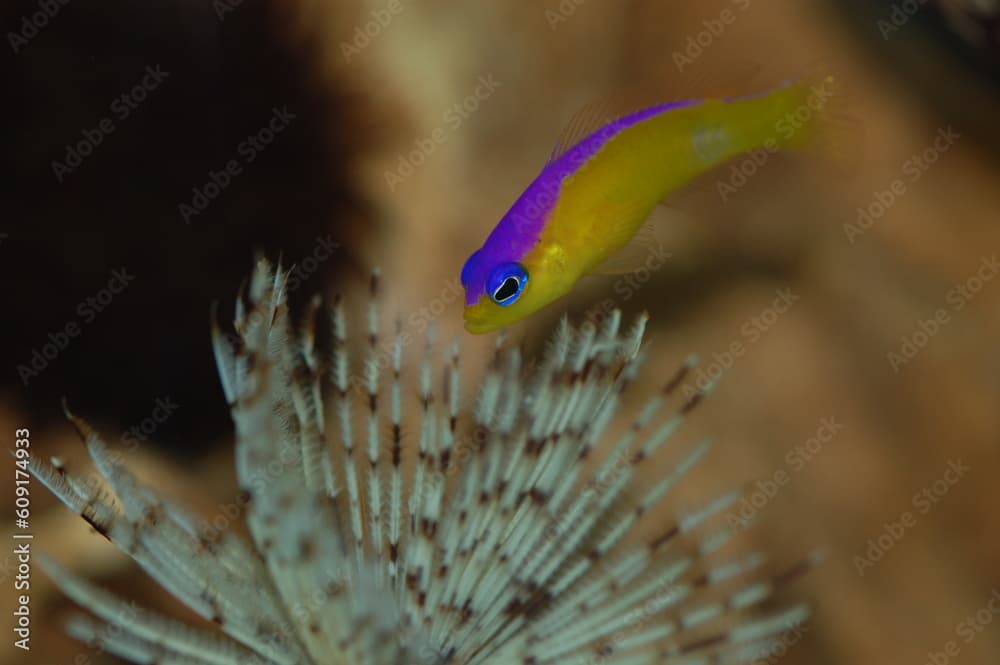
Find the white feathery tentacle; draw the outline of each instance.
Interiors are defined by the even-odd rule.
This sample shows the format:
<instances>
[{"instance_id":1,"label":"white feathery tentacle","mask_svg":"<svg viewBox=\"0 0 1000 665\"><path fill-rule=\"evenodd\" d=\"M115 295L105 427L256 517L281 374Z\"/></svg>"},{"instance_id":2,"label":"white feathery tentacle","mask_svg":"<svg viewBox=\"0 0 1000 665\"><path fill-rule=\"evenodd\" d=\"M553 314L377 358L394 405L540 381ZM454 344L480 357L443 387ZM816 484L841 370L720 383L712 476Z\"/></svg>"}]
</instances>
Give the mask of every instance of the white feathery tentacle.
<instances>
[{"instance_id":1,"label":"white feathery tentacle","mask_svg":"<svg viewBox=\"0 0 1000 665\"><path fill-rule=\"evenodd\" d=\"M563 318L538 366L526 368L518 349L497 348L477 386L465 391L457 342L437 352L431 324L415 361L406 352L412 335L397 317L390 337L380 328L378 271L370 277L364 345L350 340L342 300L336 297L325 317L318 299L309 302L300 330L293 330L288 313L285 273L262 260L236 303L233 339L212 322L213 345L222 385L236 428L236 470L252 544L228 531L210 539L197 531L197 518L140 484L81 419L71 416L104 483L88 484L56 463L31 462L34 475L99 532L131 555L152 577L224 632L200 631L152 614L130 617L122 610L129 605L49 563L48 572L71 597L105 624L81 617L71 621L70 632L136 662L199 664L470 665L635 665L743 662L756 657L807 616L804 605L771 607L771 599L793 578L816 562L811 558L781 575L766 576L767 558L758 553L725 555L738 532L719 518L740 496L727 491L688 514L675 515L669 504L670 491L709 450L709 442L694 443L669 468L649 474L656 458L712 386L671 406L695 362L691 357L626 420L620 415L645 354L640 348L647 317L623 330L620 312L575 329ZM654 515L664 524L645 542L633 537L639 524ZM324 356L316 327L329 323L331 352Z\"/></svg>"}]
</instances>

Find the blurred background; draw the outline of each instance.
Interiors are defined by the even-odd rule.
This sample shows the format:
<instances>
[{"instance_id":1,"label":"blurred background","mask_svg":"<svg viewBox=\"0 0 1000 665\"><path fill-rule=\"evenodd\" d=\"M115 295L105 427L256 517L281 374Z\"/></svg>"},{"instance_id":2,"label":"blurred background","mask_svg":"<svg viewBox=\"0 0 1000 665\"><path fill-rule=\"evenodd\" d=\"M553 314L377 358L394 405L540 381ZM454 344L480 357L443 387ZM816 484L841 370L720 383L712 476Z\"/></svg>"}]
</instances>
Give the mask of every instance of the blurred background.
<instances>
[{"instance_id":1,"label":"blurred background","mask_svg":"<svg viewBox=\"0 0 1000 665\"><path fill-rule=\"evenodd\" d=\"M696 416L691 430L719 443L687 487L683 500L746 482L757 527L746 537L787 564L819 545L829 549L827 562L794 586L815 607L815 617L779 660L786 663L929 663L953 641L959 652L943 662L996 663L1000 654L1000 622L988 605L1000 592L1000 517L995 509L1000 439L1000 227L998 3L992 0L806 1L797 0L460 2L395 0L154 2L31 0L0 8L6 34L5 211L0 222L0 261L6 297L0 413L4 433L30 426L34 455L60 455L82 465L82 449L61 413L60 398L103 431L145 479L207 515L234 497L230 424L215 375L208 335L209 312L217 301L224 320L257 252L295 264L293 300L357 289L372 264L383 269L386 310L419 334L432 320L444 338L460 337L466 366L485 364L492 341L462 333L459 268L544 163L561 128L584 103L626 88L661 92L665 101L700 93L749 94L821 66L842 79L860 151L846 170L806 156L779 154L725 165L674 198L691 222L672 231L667 261L630 277L587 277L570 296L509 330L509 339L536 353L561 315L596 319L611 308L650 313L650 361L633 394L655 389L691 351L703 361L694 383L725 370L725 378ZM32 502L37 546L102 585L187 619L188 614L36 484ZM71 606L36 567L31 592L36 631L30 655L0 644L2 662L117 663L64 637L61 622ZM5 616L12 606L14 556L0 558Z\"/></svg>"}]
</instances>

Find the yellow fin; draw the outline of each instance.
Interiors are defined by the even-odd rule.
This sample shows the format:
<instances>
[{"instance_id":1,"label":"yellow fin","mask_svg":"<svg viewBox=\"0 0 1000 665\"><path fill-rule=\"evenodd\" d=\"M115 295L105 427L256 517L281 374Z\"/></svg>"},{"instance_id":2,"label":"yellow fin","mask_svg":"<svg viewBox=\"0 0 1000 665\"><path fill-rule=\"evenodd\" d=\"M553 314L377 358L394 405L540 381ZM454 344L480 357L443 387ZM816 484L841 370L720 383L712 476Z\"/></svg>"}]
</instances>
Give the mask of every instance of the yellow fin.
<instances>
[{"instance_id":1,"label":"yellow fin","mask_svg":"<svg viewBox=\"0 0 1000 665\"><path fill-rule=\"evenodd\" d=\"M564 154L585 137L602 126L618 118L609 114L613 113L605 100L595 100L582 107L571 119L559 135L550 157L549 162L554 161Z\"/></svg>"},{"instance_id":2,"label":"yellow fin","mask_svg":"<svg viewBox=\"0 0 1000 665\"><path fill-rule=\"evenodd\" d=\"M679 236L693 221L689 214L659 203L650 214L640 228L625 245L588 273L599 275L618 275L634 272L642 268L651 269L658 267L673 254L669 249L677 244Z\"/></svg>"},{"instance_id":3,"label":"yellow fin","mask_svg":"<svg viewBox=\"0 0 1000 665\"><path fill-rule=\"evenodd\" d=\"M820 154L833 164L836 171L853 175L863 156L865 126L857 113L853 95L843 75L838 74L835 59L829 56L820 56L804 65L796 77L797 83L793 84L803 90L803 102L818 114L814 126L814 131L800 133L789 143L790 147Z\"/></svg>"},{"instance_id":4,"label":"yellow fin","mask_svg":"<svg viewBox=\"0 0 1000 665\"><path fill-rule=\"evenodd\" d=\"M655 93L647 89L631 88L592 100L575 113L558 136L549 160L553 161L564 154L584 138L609 123L633 112L666 103L727 97L732 96L732 87L726 83L732 83L743 88L760 72L760 66L755 63L745 63L726 71L726 82L710 74L700 74L683 81L668 81L664 84L655 86Z\"/></svg>"},{"instance_id":5,"label":"yellow fin","mask_svg":"<svg viewBox=\"0 0 1000 665\"><path fill-rule=\"evenodd\" d=\"M864 122L855 114L851 95L840 78L829 77L834 91L832 99L821 111L813 149L817 149L831 161L837 171L843 174L852 175L856 174L858 163L863 159L865 131Z\"/></svg>"}]
</instances>

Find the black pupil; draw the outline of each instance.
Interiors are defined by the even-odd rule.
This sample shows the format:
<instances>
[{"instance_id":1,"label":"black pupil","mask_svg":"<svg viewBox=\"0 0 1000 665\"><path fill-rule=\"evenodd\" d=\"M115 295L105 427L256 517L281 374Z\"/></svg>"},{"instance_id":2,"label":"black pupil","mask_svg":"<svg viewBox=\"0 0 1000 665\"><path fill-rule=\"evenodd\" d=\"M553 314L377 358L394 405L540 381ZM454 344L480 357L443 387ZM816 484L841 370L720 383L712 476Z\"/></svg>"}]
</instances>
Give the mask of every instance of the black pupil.
<instances>
[{"instance_id":1,"label":"black pupil","mask_svg":"<svg viewBox=\"0 0 1000 665\"><path fill-rule=\"evenodd\" d=\"M495 292L494 295L495 300L500 301L506 300L514 295L517 291L520 282L514 277L508 277Z\"/></svg>"}]
</instances>

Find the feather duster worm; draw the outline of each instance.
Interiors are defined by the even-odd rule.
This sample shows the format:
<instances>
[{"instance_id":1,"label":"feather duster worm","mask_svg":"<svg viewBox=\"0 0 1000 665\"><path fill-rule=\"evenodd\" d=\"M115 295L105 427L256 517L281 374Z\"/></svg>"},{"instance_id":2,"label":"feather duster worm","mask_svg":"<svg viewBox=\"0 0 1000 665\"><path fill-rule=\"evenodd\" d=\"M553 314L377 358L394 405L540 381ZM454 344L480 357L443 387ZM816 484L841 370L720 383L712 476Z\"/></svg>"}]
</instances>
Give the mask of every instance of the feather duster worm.
<instances>
[{"instance_id":1,"label":"feather duster worm","mask_svg":"<svg viewBox=\"0 0 1000 665\"><path fill-rule=\"evenodd\" d=\"M211 540L198 532L196 517L143 486L84 422L69 413L107 487L96 491L57 465L33 460L33 472L69 507L130 556L154 579L219 629L192 627L115 597L47 560L45 567L65 592L94 615L72 619L71 634L134 662L212 665L326 663L339 665L515 663L519 665L637 665L665 662L742 662L766 656L783 633L805 621L807 608L770 603L775 589L805 567L809 559L775 578L763 574L764 555L729 556L722 550L737 530L719 518L740 494L731 491L661 529L646 541L634 536L636 526L707 451L707 442L693 447L676 466L636 494L637 475L666 443L702 395L682 401L675 394L691 365L687 363L627 422L620 421L620 399L640 365L644 317L623 332L617 311L596 327L561 324L542 363L528 371L517 350L498 350L475 391L474 406L463 406L457 346L437 357L429 335L415 377L403 371L404 341L397 328L387 369L379 371L379 316L373 276L363 363L353 366L340 302L332 308L333 355L323 363L313 334L323 311L315 300L300 334L293 333L285 301L286 274L261 261L235 314L237 340L213 331L218 368L236 428L236 468L251 542L229 532Z\"/></svg>"}]
</instances>

